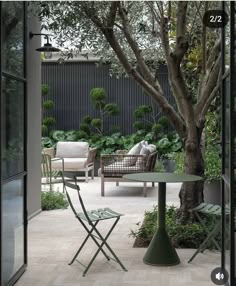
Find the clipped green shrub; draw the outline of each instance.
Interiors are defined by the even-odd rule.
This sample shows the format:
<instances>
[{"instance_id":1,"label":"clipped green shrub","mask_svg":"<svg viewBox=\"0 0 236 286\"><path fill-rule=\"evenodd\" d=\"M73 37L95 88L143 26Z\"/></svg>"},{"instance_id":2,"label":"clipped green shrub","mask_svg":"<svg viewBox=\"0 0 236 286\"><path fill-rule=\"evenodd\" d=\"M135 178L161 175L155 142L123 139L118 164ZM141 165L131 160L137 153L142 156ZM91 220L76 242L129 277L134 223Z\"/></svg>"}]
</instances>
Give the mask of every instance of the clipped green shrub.
<instances>
[{"instance_id":1,"label":"clipped green shrub","mask_svg":"<svg viewBox=\"0 0 236 286\"><path fill-rule=\"evenodd\" d=\"M94 103L98 101L104 101L106 97L105 89L103 88L93 88L92 90L91 88L90 95L91 98Z\"/></svg>"},{"instance_id":2,"label":"clipped green shrub","mask_svg":"<svg viewBox=\"0 0 236 286\"><path fill-rule=\"evenodd\" d=\"M42 122L42 124L47 126L55 124L56 121L55 118L51 117L45 117Z\"/></svg>"},{"instance_id":3,"label":"clipped green shrub","mask_svg":"<svg viewBox=\"0 0 236 286\"><path fill-rule=\"evenodd\" d=\"M100 128L102 125L102 120L99 118L94 118L93 120L92 118L91 125L96 128Z\"/></svg>"},{"instance_id":4,"label":"clipped green shrub","mask_svg":"<svg viewBox=\"0 0 236 286\"><path fill-rule=\"evenodd\" d=\"M168 121L167 117L163 116L159 118L158 122L161 126L166 127L169 125L169 121Z\"/></svg>"},{"instance_id":5,"label":"clipped green shrub","mask_svg":"<svg viewBox=\"0 0 236 286\"><path fill-rule=\"evenodd\" d=\"M167 207L166 212L166 229L174 247L177 248L198 248L203 241L204 241L208 234L199 222L195 222L183 225L176 222L177 212L177 208L173 207ZM153 206L155 207L150 211L146 211L144 215L144 219L143 223L136 223L141 226L136 230L131 230L130 236L134 237L136 239L135 242L134 247L147 247L149 244L157 228L157 218L158 212L157 206ZM215 226L215 222L213 218L207 215L202 217L209 231ZM214 248L214 244L209 244L208 248L212 249ZM220 244L220 233L216 238Z\"/></svg>"},{"instance_id":6,"label":"clipped green shrub","mask_svg":"<svg viewBox=\"0 0 236 286\"><path fill-rule=\"evenodd\" d=\"M41 125L41 130L42 136L46 136L48 133L48 127L45 125Z\"/></svg>"},{"instance_id":7,"label":"clipped green shrub","mask_svg":"<svg viewBox=\"0 0 236 286\"><path fill-rule=\"evenodd\" d=\"M54 106L54 102L51 100L47 100L43 102L42 105L43 109L45 110L49 110L53 108Z\"/></svg>"},{"instance_id":8,"label":"clipped green shrub","mask_svg":"<svg viewBox=\"0 0 236 286\"><path fill-rule=\"evenodd\" d=\"M107 114L112 115L117 115L119 113L119 109L117 104L111 103L109 103L104 106L104 110Z\"/></svg>"},{"instance_id":9,"label":"clipped green shrub","mask_svg":"<svg viewBox=\"0 0 236 286\"><path fill-rule=\"evenodd\" d=\"M89 116L87 115L83 117L81 122L85 124L91 124L92 118Z\"/></svg>"},{"instance_id":10,"label":"clipped green shrub","mask_svg":"<svg viewBox=\"0 0 236 286\"><path fill-rule=\"evenodd\" d=\"M42 210L50 210L61 209L65 209L68 207L68 203L66 198L64 194L59 192L50 191L46 192L42 191L44 192L41 192L41 206Z\"/></svg>"},{"instance_id":11,"label":"clipped green shrub","mask_svg":"<svg viewBox=\"0 0 236 286\"><path fill-rule=\"evenodd\" d=\"M162 127L161 124L157 123L155 125L154 123L152 127L152 131L154 134L158 134L161 130Z\"/></svg>"},{"instance_id":12,"label":"clipped green shrub","mask_svg":"<svg viewBox=\"0 0 236 286\"><path fill-rule=\"evenodd\" d=\"M42 96L44 96L48 94L49 90L49 88L47 84L42 84L41 87L41 92Z\"/></svg>"},{"instance_id":13,"label":"clipped green shrub","mask_svg":"<svg viewBox=\"0 0 236 286\"><path fill-rule=\"evenodd\" d=\"M81 131L83 131L89 135L90 133L90 128L89 124L85 123L81 123L79 128L80 128Z\"/></svg>"},{"instance_id":14,"label":"clipped green shrub","mask_svg":"<svg viewBox=\"0 0 236 286\"><path fill-rule=\"evenodd\" d=\"M81 130L79 131L78 132L78 139L88 139L88 134L85 132Z\"/></svg>"},{"instance_id":15,"label":"clipped green shrub","mask_svg":"<svg viewBox=\"0 0 236 286\"><path fill-rule=\"evenodd\" d=\"M136 130L139 130L144 129L144 123L140 121L135 121L133 125Z\"/></svg>"}]
</instances>

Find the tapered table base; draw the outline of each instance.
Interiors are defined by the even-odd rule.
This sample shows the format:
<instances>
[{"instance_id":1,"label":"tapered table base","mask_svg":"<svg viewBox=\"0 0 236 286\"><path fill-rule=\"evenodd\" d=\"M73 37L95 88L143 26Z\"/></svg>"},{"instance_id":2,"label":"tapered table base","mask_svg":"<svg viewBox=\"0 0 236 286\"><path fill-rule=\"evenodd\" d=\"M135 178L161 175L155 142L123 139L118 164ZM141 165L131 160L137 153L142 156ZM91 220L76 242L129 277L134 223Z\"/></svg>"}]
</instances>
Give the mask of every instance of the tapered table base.
<instances>
[{"instance_id":1,"label":"tapered table base","mask_svg":"<svg viewBox=\"0 0 236 286\"><path fill-rule=\"evenodd\" d=\"M180 264L180 260L175 249L172 245L165 228L165 220L166 198L166 183L161 182L163 183L159 183L158 196L158 229L154 235L145 255L142 261L146 264L160 266L168 266Z\"/></svg>"}]
</instances>

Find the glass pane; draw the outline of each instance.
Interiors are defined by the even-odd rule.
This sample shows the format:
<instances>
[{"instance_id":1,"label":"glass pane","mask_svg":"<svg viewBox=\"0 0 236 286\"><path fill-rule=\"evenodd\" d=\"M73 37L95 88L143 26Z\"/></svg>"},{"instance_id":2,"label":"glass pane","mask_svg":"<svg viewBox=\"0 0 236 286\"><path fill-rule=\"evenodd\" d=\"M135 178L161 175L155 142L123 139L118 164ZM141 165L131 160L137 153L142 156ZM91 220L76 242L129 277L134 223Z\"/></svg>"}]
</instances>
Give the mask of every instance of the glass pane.
<instances>
[{"instance_id":1,"label":"glass pane","mask_svg":"<svg viewBox=\"0 0 236 286\"><path fill-rule=\"evenodd\" d=\"M23 179L18 179L3 185L2 192L2 252L2 270L3 286L7 285L7 283L11 277L15 274L24 263L24 246L23 207Z\"/></svg>"},{"instance_id":2,"label":"glass pane","mask_svg":"<svg viewBox=\"0 0 236 286\"><path fill-rule=\"evenodd\" d=\"M24 77L24 49L23 51L24 43L24 11L24 7L23 2L15 1L3 1L2 4L2 65L2 70L10 73Z\"/></svg>"},{"instance_id":3,"label":"glass pane","mask_svg":"<svg viewBox=\"0 0 236 286\"><path fill-rule=\"evenodd\" d=\"M1 132L2 136L1 140L2 152L2 174L3 180L18 173L24 171L24 84L11 79L3 78L2 83L2 108L1 112L2 120Z\"/></svg>"},{"instance_id":4,"label":"glass pane","mask_svg":"<svg viewBox=\"0 0 236 286\"><path fill-rule=\"evenodd\" d=\"M227 177L230 177L230 81L228 76L225 80L224 85L224 92L223 94L225 102L225 124L224 128L225 132L224 141L226 142L223 142L225 150L224 158L225 162L225 166L224 173Z\"/></svg>"}]
</instances>

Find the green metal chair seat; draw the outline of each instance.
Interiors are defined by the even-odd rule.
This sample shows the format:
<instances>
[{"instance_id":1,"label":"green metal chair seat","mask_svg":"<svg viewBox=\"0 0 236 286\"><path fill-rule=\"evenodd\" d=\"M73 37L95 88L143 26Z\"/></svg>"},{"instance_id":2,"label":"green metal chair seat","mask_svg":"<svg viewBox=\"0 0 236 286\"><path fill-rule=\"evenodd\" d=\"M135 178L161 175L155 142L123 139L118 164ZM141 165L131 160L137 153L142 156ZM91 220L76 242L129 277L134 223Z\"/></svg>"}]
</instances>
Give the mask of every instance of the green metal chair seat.
<instances>
[{"instance_id":1,"label":"green metal chair seat","mask_svg":"<svg viewBox=\"0 0 236 286\"><path fill-rule=\"evenodd\" d=\"M119 213L118 213L114 211L109 208L103 208L105 209L101 209L88 211L86 213L89 218L89 219L88 221L88 219L83 212L77 214L80 218L88 222L90 221L93 222L114 218L116 218L124 215Z\"/></svg>"}]
</instances>

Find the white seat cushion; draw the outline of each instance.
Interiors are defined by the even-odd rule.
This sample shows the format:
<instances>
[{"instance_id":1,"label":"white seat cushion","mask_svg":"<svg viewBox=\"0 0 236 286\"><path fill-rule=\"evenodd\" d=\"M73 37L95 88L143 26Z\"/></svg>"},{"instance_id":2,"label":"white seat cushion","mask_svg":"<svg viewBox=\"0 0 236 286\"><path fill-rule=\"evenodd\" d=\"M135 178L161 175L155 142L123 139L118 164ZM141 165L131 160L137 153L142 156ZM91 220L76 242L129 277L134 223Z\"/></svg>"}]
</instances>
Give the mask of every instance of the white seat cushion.
<instances>
[{"instance_id":1,"label":"white seat cushion","mask_svg":"<svg viewBox=\"0 0 236 286\"><path fill-rule=\"evenodd\" d=\"M78 171L83 169L86 168L87 162L87 158L64 158L64 171ZM51 161L52 165L52 169L55 170L62 170L62 160Z\"/></svg>"},{"instance_id":2,"label":"white seat cushion","mask_svg":"<svg viewBox=\"0 0 236 286\"><path fill-rule=\"evenodd\" d=\"M67 158L86 158L88 157L89 145L87 142L58 142L57 144L56 157Z\"/></svg>"}]
</instances>

